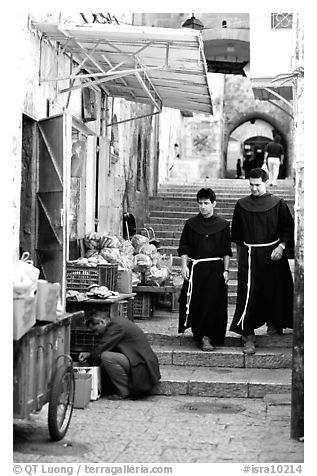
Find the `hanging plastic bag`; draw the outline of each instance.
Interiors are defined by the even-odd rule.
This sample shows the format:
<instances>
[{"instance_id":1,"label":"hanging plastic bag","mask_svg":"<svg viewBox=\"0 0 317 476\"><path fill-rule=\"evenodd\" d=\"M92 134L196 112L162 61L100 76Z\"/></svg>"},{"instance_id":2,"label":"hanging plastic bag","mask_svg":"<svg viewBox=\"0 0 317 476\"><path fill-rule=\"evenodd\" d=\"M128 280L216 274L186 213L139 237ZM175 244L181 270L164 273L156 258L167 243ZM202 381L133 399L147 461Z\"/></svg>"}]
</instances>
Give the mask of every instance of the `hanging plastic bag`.
<instances>
[{"instance_id":1,"label":"hanging plastic bag","mask_svg":"<svg viewBox=\"0 0 317 476\"><path fill-rule=\"evenodd\" d=\"M37 283L39 276L40 270L33 265L33 261L29 259L30 256L28 252L25 252L17 263L14 264L13 275L13 297L20 299L34 295L36 291L37 287Z\"/></svg>"},{"instance_id":2,"label":"hanging plastic bag","mask_svg":"<svg viewBox=\"0 0 317 476\"><path fill-rule=\"evenodd\" d=\"M264 162L261 167L262 171L263 169L267 174L268 172L268 167L266 163Z\"/></svg>"}]
</instances>

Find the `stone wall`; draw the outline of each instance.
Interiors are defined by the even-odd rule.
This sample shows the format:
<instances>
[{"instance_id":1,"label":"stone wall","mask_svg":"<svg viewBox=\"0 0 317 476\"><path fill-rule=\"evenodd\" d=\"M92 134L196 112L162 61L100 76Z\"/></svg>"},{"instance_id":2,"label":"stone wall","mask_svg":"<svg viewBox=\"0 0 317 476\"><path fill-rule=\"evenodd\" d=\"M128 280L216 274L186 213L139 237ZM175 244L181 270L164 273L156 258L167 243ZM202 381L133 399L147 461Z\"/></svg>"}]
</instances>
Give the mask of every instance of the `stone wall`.
<instances>
[{"instance_id":1,"label":"stone wall","mask_svg":"<svg viewBox=\"0 0 317 476\"><path fill-rule=\"evenodd\" d=\"M187 19L191 18L192 13L137 13L133 14L133 21L135 25L142 25L159 27L170 28L181 28L183 24ZM218 13L195 13L194 16L202 22L205 28L218 28L222 26L222 22L224 19L227 23L227 27L242 28L249 28L249 13L230 13L226 12L222 13Z\"/></svg>"},{"instance_id":2,"label":"stone wall","mask_svg":"<svg viewBox=\"0 0 317 476\"><path fill-rule=\"evenodd\" d=\"M292 175L293 151L293 121L291 116L274 105L266 101L255 100L253 95L249 78L244 78L240 76L229 75L225 75L224 115L225 128L224 129L224 161L226 157L227 146L231 133L242 124L249 125L249 138L254 135L253 129L250 120L259 119L265 122L280 133L286 150L287 171L287 176Z\"/></svg>"},{"instance_id":3,"label":"stone wall","mask_svg":"<svg viewBox=\"0 0 317 476\"><path fill-rule=\"evenodd\" d=\"M78 120L82 121L82 98L80 89L73 91L70 96L66 93L60 93L59 89L70 86L68 80L59 82L45 80L69 74L70 68L70 58L65 56L56 46L42 39L35 29L31 28L26 15L21 14L16 18L20 20L17 37L17 47L12 49L15 67L19 73L15 87L16 93L12 111L14 119L11 123L13 146L12 150L14 169L13 177L14 241L14 257L19 257L21 181L22 113L36 121L52 115L61 113L65 110ZM154 193L157 183L158 129L155 125L158 118L151 116L118 124L118 159L99 171L99 179L105 187L100 213L102 220L98 225L99 230L122 235L122 211L130 211L136 216L138 226L142 226L148 217L148 195ZM152 106L133 103L116 98L114 110L118 122L154 112ZM96 105L97 119L86 124L97 138L102 134L110 138L111 131L102 120L102 102L101 93L96 92ZM87 201L96 193L91 181L90 188L85 190ZM92 221L88 227L93 227ZM109 123L112 116L107 118ZM106 158L110 158L110 151Z\"/></svg>"},{"instance_id":4,"label":"stone wall","mask_svg":"<svg viewBox=\"0 0 317 476\"><path fill-rule=\"evenodd\" d=\"M244 124L244 129L249 129L249 137L253 137L252 125L250 119L260 119L266 123L268 128L277 129L282 137L282 141L286 151L286 176L292 176L293 150L293 121L288 113L288 108L285 104L286 112L266 101L258 101L254 99L249 78L236 75L208 74L210 87L214 109L214 115L207 118L195 113L191 118L185 118L182 123L182 129L180 133L183 138L182 143L181 158L174 160L173 168L168 169L172 172L166 175L166 179L170 178L174 180L187 180L191 178L222 177L227 177L227 158L228 146L232 132L242 124ZM160 27L180 28L186 19L192 17L191 13L138 13L133 15L133 24ZM223 20L226 20L228 28L250 28L249 13L195 13L195 17L201 21L205 28L217 28L221 26ZM173 130L174 124L167 121L163 127ZM165 132L166 136L173 136L173 132Z\"/></svg>"}]
</instances>

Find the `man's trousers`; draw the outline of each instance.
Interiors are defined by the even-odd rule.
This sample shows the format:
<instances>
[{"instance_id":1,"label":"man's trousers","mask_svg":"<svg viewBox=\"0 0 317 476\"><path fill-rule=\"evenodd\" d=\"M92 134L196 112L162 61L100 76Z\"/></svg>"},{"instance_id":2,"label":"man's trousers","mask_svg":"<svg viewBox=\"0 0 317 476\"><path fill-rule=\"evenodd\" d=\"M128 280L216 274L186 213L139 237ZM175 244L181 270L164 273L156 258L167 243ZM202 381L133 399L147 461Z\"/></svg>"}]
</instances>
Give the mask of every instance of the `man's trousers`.
<instances>
[{"instance_id":1,"label":"man's trousers","mask_svg":"<svg viewBox=\"0 0 317 476\"><path fill-rule=\"evenodd\" d=\"M111 381L115 386L118 390L120 395L124 397L129 396L129 380L130 364L128 358L123 354L118 352L104 351L101 355L101 365L105 370Z\"/></svg>"}]
</instances>

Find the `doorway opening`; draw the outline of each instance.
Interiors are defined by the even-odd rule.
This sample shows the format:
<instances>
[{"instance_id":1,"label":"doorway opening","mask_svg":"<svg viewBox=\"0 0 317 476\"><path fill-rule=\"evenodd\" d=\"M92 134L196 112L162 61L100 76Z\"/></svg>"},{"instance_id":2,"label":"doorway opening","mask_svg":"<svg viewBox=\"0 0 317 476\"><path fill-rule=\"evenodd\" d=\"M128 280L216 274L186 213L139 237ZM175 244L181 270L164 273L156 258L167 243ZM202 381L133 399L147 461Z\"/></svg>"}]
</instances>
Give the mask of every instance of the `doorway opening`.
<instances>
[{"instance_id":1,"label":"doorway opening","mask_svg":"<svg viewBox=\"0 0 317 476\"><path fill-rule=\"evenodd\" d=\"M276 132L281 136L281 143L284 149L284 164L280 167L278 179L282 179L286 178L288 169L288 158L287 143L284 135L274 126L264 118L260 117L251 117L233 129L230 134L226 154L226 178L233 178L237 177L236 167L237 161L240 157L241 163L245 162L246 172L244 168L244 176L248 179L248 171L255 167L261 167L263 163L266 144L273 140L273 133Z\"/></svg>"},{"instance_id":2,"label":"doorway opening","mask_svg":"<svg viewBox=\"0 0 317 476\"><path fill-rule=\"evenodd\" d=\"M36 229L36 194L37 172L36 134L36 121L25 115L22 115L22 149L21 153L22 157L21 166L21 185L20 208L20 225L19 248L20 257L25 252L30 252L30 257L36 265L35 243Z\"/></svg>"},{"instance_id":3,"label":"doorway opening","mask_svg":"<svg viewBox=\"0 0 317 476\"><path fill-rule=\"evenodd\" d=\"M243 144L243 166L245 174L245 178L249 178L249 173L252 168L261 167L264 161L265 147L266 145L271 139L267 137L260 136L256 136L246 140Z\"/></svg>"},{"instance_id":4,"label":"doorway opening","mask_svg":"<svg viewBox=\"0 0 317 476\"><path fill-rule=\"evenodd\" d=\"M248 172L253 168L260 167L263 165L266 145L273 139L271 138L259 136L255 136L257 137L252 137L245 141L243 145L243 160L245 164L245 178L248 178ZM280 167L279 172L278 179L285 179L285 162Z\"/></svg>"}]
</instances>

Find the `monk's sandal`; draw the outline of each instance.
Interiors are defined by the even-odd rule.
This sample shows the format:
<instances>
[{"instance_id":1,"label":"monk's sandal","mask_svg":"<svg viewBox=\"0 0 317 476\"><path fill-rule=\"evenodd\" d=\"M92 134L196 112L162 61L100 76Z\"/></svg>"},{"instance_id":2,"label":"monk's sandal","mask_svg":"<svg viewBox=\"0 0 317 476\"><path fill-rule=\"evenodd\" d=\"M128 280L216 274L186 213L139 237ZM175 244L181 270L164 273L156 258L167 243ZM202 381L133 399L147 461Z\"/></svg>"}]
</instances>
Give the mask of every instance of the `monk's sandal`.
<instances>
[{"instance_id":1,"label":"monk's sandal","mask_svg":"<svg viewBox=\"0 0 317 476\"><path fill-rule=\"evenodd\" d=\"M246 354L254 354L255 352L254 336L252 335L244 337L244 345L243 352Z\"/></svg>"},{"instance_id":2,"label":"monk's sandal","mask_svg":"<svg viewBox=\"0 0 317 476\"><path fill-rule=\"evenodd\" d=\"M214 349L214 347L212 346L208 337L204 336L201 341L201 349L204 351L213 351Z\"/></svg>"}]
</instances>

